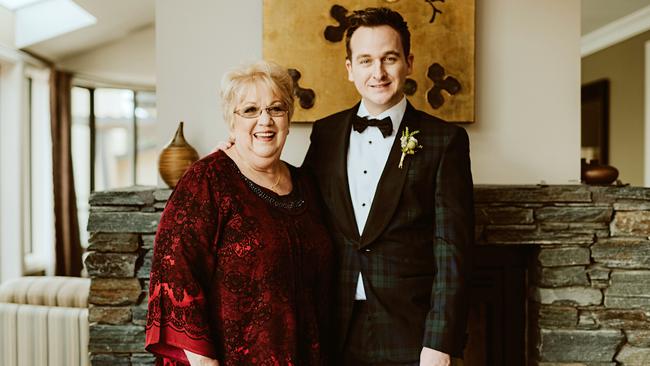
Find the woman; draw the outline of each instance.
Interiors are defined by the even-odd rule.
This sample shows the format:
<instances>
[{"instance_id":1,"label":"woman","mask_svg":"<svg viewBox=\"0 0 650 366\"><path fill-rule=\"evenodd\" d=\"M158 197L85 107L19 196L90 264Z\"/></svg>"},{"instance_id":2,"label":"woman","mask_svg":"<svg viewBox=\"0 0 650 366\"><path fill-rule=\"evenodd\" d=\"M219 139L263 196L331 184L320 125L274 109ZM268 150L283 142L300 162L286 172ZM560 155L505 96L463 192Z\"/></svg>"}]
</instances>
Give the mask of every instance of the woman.
<instances>
[{"instance_id":1,"label":"woman","mask_svg":"<svg viewBox=\"0 0 650 366\"><path fill-rule=\"evenodd\" d=\"M286 70L272 63L261 62L231 72L223 78L221 94L225 119L229 125L231 138L235 141L234 148L213 153L192 165L179 182L165 207L157 233L151 274L146 339L146 349L162 357L165 365L322 365L326 363L324 345L328 323L327 318L332 255L328 234L321 220L320 204L314 186L303 172L280 160L293 112L293 83Z\"/></svg>"}]
</instances>

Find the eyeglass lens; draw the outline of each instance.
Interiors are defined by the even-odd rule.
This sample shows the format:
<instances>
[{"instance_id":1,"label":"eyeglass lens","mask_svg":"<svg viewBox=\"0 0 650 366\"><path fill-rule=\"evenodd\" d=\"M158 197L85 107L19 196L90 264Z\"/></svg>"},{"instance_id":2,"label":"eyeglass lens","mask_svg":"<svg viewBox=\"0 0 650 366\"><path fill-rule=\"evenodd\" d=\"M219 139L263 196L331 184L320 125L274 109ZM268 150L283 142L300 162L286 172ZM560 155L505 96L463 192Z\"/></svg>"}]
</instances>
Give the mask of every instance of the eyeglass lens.
<instances>
[{"instance_id":1,"label":"eyeglass lens","mask_svg":"<svg viewBox=\"0 0 650 366\"><path fill-rule=\"evenodd\" d=\"M249 106L235 112L243 117L248 118L254 118L258 117L262 114L262 110L266 110L269 115L273 117L281 117L285 115L287 111L282 105L272 105L274 106L269 106L265 108L261 108L257 106Z\"/></svg>"}]
</instances>

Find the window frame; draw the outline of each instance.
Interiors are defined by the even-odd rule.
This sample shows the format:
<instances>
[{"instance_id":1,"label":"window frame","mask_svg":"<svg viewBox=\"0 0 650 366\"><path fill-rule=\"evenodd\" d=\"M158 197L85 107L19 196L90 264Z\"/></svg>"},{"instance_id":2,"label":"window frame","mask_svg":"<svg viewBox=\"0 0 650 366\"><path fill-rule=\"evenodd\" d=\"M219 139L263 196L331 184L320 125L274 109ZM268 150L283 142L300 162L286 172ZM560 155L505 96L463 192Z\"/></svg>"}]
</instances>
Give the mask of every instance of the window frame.
<instances>
[{"instance_id":1,"label":"window frame","mask_svg":"<svg viewBox=\"0 0 650 366\"><path fill-rule=\"evenodd\" d=\"M23 176L24 182L23 203L24 211L23 226L24 230L23 249L24 267L23 271L25 275L41 274L54 275L55 265L54 199L53 194L52 168L51 123L50 118L49 81L50 71L46 68L27 65L24 70L25 84L25 93L24 114L25 118L24 129L24 154L25 168ZM42 173L47 179L37 187L33 186L36 180L34 176ZM34 131L41 131L44 142L38 143L34 141ZM34 192L39 188L48 193L45 198ZM33 104L35 97L40 98L41 104L37 105ZM42 153L36 153L35 148L42 148ZM39 108L41 113L37 113L35 108ZM44 189L41 184L47 185Z\"/></svg>"},{"instance_id":2,"label":"window frame","mask_svg":"<svg viewBox=\"0 0 650 366\"><path fill-rule=\"evenodd\" d=\"M81 82L77 79L73 79L72 87L85 89L89 91L89 111L90 149L89 153L90 159L90 193L95 193L95 171L96 149L96 127L95 104L95 91L98 89L115 89L128 90L133 93L133 111L131 117L131 128L133 132L132 151L130 155L132 159L131 171L132 177L131 185L137 185L137 172L138 150L138 119L136 112L138 105L138 93L147 92L155 93L155 89L146 87L127 86L115 84L93 84L86 82Z\"/></svg>"},{"instance_id":3,"label":"window frame","mask_svg":"<svg viewBox=\"0 0 650 366\"><path fill-rule=\"evenodd\" d=\"M30 231L34 225L31 209L31 186L26 186L32 178L31 150L29 150L30 129L25 126L29 123L28 114L27 87L26 78L32 70L41 70L49 75L49 66L24 52L0 45L0 282L15 278L34 272L42 273L49 268L53 268L54 258L46 258L47 254L37 257L25 255L26 240L31 241L32 252L38 252L37 244L54 249L53 239L46 243L35 243Z\"/></svg>"}]
</instances>

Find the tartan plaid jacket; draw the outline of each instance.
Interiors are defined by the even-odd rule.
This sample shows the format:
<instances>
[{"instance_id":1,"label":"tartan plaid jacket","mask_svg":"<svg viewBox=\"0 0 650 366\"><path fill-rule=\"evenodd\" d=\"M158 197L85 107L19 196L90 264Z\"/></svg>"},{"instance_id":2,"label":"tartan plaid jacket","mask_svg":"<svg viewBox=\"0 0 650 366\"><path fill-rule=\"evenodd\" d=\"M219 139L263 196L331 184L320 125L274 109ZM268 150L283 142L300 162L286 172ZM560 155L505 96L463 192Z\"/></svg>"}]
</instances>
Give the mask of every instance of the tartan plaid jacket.
<instances>
[{"instance_id":1,"label":"tartan plaid jacket","mask_svg":"<svg viewBox=\"0 0 650 366\"><path fill-rule=\"evenodd\" d=\"M380 179L364 231L359 236L350 197L347 176L347 155L352 116L356 114L359 105L315 122L311 135L311 143L303 166L313 171L322 195L327 219L338 254L337 313L337 352L342 352L353 306L358 272L362 272L372 326L368 341L375 352L373 358L382 362L417 362L423 345L459 358L464 347L467 310L465 285L469 264L467 253L474 241L473 186L470 168L468 136L464 129L417 110L409 103ZM423 147L405 158L403 168L397 168L401 154L400 137L406 125L410 131L420 130L416 138Z\"/></svg>"}]
</instances>

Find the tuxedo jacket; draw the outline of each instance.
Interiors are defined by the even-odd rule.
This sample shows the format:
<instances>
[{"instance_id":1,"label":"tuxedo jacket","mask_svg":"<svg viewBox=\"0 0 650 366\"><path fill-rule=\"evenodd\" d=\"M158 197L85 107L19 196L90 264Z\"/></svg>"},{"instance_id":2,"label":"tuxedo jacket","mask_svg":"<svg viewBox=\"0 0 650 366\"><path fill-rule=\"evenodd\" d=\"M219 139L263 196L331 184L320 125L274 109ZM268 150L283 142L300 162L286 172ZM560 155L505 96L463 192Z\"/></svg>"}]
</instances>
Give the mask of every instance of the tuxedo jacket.
<instances>
[{"instance_id":1,"label":"tuxedo jacket","mask_svg":"<svg viewBox=\"0 0 650 366\"><path fill-rule=\"evenodd\" d=\"M324 202L326 217L338 255L337 306L337 352L342 352L351 317L358 275L362 272L371 326L367 341L376 357L384 362L417 362L423 345L459 358L464 347L467 311L466 296L466 282L469 260L467 253L474 240L473 186L470 168L468 136L464 129L415 109L408 104L378 184L366 224L361 236L357 227L348 186L347 157L352 118L357 115L358 105L315 122L311 135L311 143L303 165L314 174ZM420 133L415 136L422 148L405 157L402 168L398 168L401 153L400 138L405 127Z\"/></svg>"}]
</instances>

